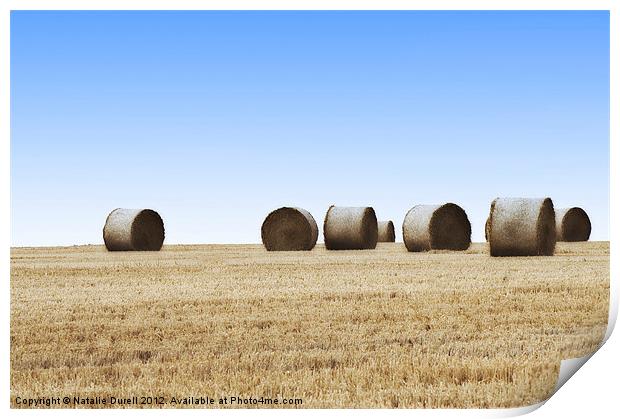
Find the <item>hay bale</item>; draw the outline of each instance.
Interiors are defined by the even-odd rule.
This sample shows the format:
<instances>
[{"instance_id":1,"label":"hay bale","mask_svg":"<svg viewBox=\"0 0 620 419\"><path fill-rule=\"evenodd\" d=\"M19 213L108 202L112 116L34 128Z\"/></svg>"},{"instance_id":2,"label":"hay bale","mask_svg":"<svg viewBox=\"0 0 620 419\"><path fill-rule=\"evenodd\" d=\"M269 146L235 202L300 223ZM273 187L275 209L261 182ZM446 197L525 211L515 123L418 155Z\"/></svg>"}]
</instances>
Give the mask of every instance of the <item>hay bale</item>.
<instances>
[{"instance_id":1,"label":"hay bale","mask_svg":"<svg viewBox=\"0 0 620 419\"><path fill-rule=\"evenodd\" d=\"M282 207L270 213L265 219L261 228L261 235L263 244L268 251L289 251L310 250L315 246L318 236L318 228L315 220L310 213L303 209L292 207Z\"/></svg>"},{"instance_id":2,"label":"hay bale","mask_svg":"<svg viewBox=\"0 0 620 419\"><path fill-rule=\"evenodd\" d=\"M485 240L488 242L490 234L490 225L491 227L490 220L490 216L488 216L486 221L485 224Z\"/></svg>"},{"instance_id":3,"label":"hay bale","mask_svg":"<svg viewBox=\"0 0 620 419\"><path fill-rule=\"evenodd\" d=\"M109 251L156 251L160 250L163 244L165 234L163 221L157 212L149 209L127 209L119 208L112 211L107 218L103 230L103 236L106 247Z\"/></svg>"},{"instance_id":4,"label":"hay bale","mask_svg":"<svg viewBox=\"0 0 620 419\"><path fill-rule=\"evenodd\" d=\"M548 256L554 254L556 239L556 233L555 214L551 198L537 199L513 198L497 198L491 203L489 239L491 256Z\"/></svg>"},{"instance_id":5,"label":"hay bale","mask_svg":"<svg viewBox=\"0 0 620 419\"><path fill-rule=\"evenodd\" d=\"M392 221L379 221L378 224L378 242L395 242L395 231L394 226Z\"/></svg>"},{"instance_id":6,"label":"hay bale","mask_svg":"<svg viewBox=\"0 0 620 419\"><path fill-rule=\"evenodd\" d=\"M591 231L591 222L586 212L582 208L576 207L570 208L556 209L556 234L557 241L575 242L576 241L588 241Z\"/></svg>"},{"instance_id":7,"label":"hay bale","mask_svg":"<svg viewBox=\"0 0 620 419\"><path fill-rule=\"evenodd\" d=\"M375 212L373 208L369 207L338 207L331 205L327 211L324 222L324 231L325 245L328 250L367 249L375 249L378 237L378 226Z\"/></svg>"},{"instance_id":8,"label":"hay bale","mask_svg":"<svg viewBox=\"0 0 620 419\"><path fill-rule=\"evenodd\" d=\"M407 250L412 252L425 251L433 249L466 250L471 242L471 225L464 210L456 204L449 203L442 205L416 205L408 211L403 222L403 237Z\"/></svg>"}]
</instances>

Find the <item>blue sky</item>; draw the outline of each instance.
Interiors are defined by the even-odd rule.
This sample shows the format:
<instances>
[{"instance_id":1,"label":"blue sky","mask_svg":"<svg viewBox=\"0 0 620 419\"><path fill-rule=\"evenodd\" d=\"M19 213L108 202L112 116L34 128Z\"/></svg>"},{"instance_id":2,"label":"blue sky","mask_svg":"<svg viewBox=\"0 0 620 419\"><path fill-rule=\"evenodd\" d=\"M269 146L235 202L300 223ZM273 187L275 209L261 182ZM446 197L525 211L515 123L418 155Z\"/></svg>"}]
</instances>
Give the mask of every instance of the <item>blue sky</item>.
<instances>
[{"instance_id":1,"label":"blue sky","mask_svg":"<svg viewBox=\"0 0 620 419\"><path fill-rule=\"evenodd\" d=\"M592 240L609 240L609 13L596 11L498 12L43 12L18 11L11 14L11 236L12 246L102 243L102 227L108 212L116 207L153 208L164 217L167 243L259 243L261 223L269 211L284 205L302 206L312 213L321 227L328 205L373 205L380 219L392 219L399 230L406 211L415 204L456 202L468 212L475 241L484 241L484 224L491 200L498 196L551 197L556 207L581 206L589 213L593 225Z\"/></svg>"}]
</instances>

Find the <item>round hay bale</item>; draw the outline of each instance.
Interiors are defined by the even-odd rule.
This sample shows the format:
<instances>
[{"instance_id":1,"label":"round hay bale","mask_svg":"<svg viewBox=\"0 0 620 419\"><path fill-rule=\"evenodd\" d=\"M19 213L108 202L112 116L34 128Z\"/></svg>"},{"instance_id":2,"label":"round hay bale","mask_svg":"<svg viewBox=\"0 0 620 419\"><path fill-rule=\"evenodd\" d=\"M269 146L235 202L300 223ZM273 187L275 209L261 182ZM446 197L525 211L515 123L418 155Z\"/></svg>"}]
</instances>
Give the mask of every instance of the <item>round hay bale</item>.
<instances>
[{"instance_id":1,"label":"round hay bale","mask_svg":"<svg viewBox=\"0 0 620 419\"><path fill-rule=\"evenodd\" d=\"M403 237L407 250L411 252L427 251L433 249L466 250L471 242L471 225L465 212L460 206L452 203L441 205L416 205L408 211L403 222Z\"/></svg>"},{"instance_id":2,"label":"round hay bale","mask_svg":"<svg viewBox=\"0 0 620 419\"><path fill-rule=\"evenodd\" d=\"M576 207L570 208L556 209L556 227L557 241L575 242L576 241L588 241L591 231L591 222L586 212L582 208Z\"/></svg>"},{"instance_id":3,"label":"round hay bale","mask_svg":"<svg viewBox=\"0 0 620 419\"><path fill-rule=\"evenodd\" d=\"M328 250L346 250L373 249L376 247L378 236L378 227L376 215L374 209L370 207L338 207L331 205L327 211L324 222L324 233L325 245Z\"/></svg>"},{"instance_id":4,"label":"round hay bale","mask_svg":"<svg viewBox=\"0 0 620 419\"><path fill-rule=\"evenodd\" d=\"M378 242L395 242L395 231L394 226L392 221L379 221L378 224Z\"/></svg>"},{"instance_id":5,"label":"round hay bale","mask_svg":"<svg viewBox=\"0 0 620 419\"><path fill-rule=\"evenodd\" d=\"M489 243L491 256L549 256L554 254L556 239L556 228L554 207L551 198L536 199L514 198L497 198L491 203L490 218Z\"/></svg>"},{"instance_id":6,"label":"round hay bale","mask_svg":"<svg viewBox=\"0 0 620 419\"><path fill-rule=\"evenodd\" d=\"M489 216L486 221L485 224L485 240L488 242L490 234L490 226L491 228L490 220L490 216Z\"/></svg>"},{"instance_id":7,"label":"round hay bale","mask_svg":"<svg viewBox=\"0 0 620 419\"><path fill-rule=\"evenodd\" d=\"M156 251L160 250L163 244L165 233L163 221L157 212L149 209L127 209L119 208L112 211L107 218L103 230L103 236L106 248L110 251Z\"/></svg>"},{"instance_id":8,"label":"round hay bale","mask_svg":"<svg viewBox=\"0 0 620 419\"><path fill-rule=\"evenodd\" d=\"M315 246L318 236L318 228L315 220L310 213L303 209L292 207L282 207L270 213L265 219L261 228L261 235L263 244L268 251L293 251L310 250Z\"/></svg>"}]
</instances>

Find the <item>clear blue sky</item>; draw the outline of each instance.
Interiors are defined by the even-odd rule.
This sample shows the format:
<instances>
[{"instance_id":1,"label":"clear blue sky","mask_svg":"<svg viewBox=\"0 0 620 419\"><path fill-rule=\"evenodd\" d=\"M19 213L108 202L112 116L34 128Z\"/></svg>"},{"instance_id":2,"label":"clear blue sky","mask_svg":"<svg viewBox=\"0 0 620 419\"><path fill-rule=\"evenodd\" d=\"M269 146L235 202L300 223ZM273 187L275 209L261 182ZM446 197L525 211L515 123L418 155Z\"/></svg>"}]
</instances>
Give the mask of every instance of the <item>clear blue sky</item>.
<instances>
[{"instance_id":1,"label":"clear blue sky","mask_svg":"<svg viewBox=\"0 0 620 419\"><path fill-rule=\"evenodd\" d=\"M108 212L117 207L152 208L160 212L166 225L166 243L213 243L260 242L260 226L268 211L289 204L309 209L321 227L328 205L373 205L380 219L393 219L398 235L405 212L415 204L455 202L468 212L475 241L484 241L484 224L491 200L497 196L552 197L556 207L583 206L593 220L592 240L609 240L609 12L30 12L17 12L11 14L11 170L12 244L16 246L102 243L102 228Z\"/></svg>"}]
</instances>

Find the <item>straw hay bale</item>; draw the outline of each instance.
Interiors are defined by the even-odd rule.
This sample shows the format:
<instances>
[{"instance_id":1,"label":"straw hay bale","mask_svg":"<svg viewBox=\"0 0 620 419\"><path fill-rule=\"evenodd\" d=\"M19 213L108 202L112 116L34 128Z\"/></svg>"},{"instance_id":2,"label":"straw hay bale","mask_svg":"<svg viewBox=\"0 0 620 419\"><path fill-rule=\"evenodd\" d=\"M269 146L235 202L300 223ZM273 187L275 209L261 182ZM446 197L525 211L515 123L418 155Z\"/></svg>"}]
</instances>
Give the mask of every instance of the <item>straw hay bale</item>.
<instances>
[{"instance_id":1,"label":"straw hay bale","mask_svg":"<svg viewBox=\"0 0 620 419\"><path fill-rule=\"evenodd\" d=\"M485 240L488 242L490 234L490 229L491 225L490 222L490 216L488 216L486 221L485 224Z\"/></svg>"},{"instance_id":2,"label":"straw hay bale","mask_svg":"<svg viewBox=\"0 0 620 419\"><path fill-rule=\"evenodd\" d=\"M315 246L318 236L318 228L315 220L309 212L301 208L289 207L282 207L271 212L265 219L261 228L261 235L263 244L268 251L293 251L310 250Z\"/></svg>"},{"instance_id":3,"label":"straw hay bale","mask_svg":"<svg viewBox=\"0 0 620 419\"><path fill-rule=\"evenodd\" d=\"M425 251L433 249L464 250L468 248L471 242L471 225L464 210L456 204L449 203L442 205L416 205L408 211L403 222L403 237L407 250L412 252Z\"/></svg>"},{"instance_id":4,"label":"straw hay bale","mask_svg":"<svg viewBox=\"0 0 620 419\"><path fill-rule=\"evenodd\" d=\"M378 226L375 212L373 208L369 207L338 207L331 205L327 211L324 222L324 235L326 248L330 250L363 249L375 249L378 237Z\"/></svg>"},{"instance_id":5,"label":"straw hay bale","mask_svg":"<svg viewBox=\"0 0 620 419\"><path fill-rule=\"evenodd\" d=\"M575 242L576 241L586 241L589 239L591 231L591 222L586 212L582 208L577 207L556 209L556 227L557 241Z\"/></svg>"},{"instance_id":6,"label":"straw hay bale","mask_svg":"<svg viewBox=\"0 0 620 419\"><path fill-rule=\"evenodd\" d=\"M391 221L382 221L378 222L378 242L395 242L395 231L393 222Z\"/></svg>"},{"instance_id":7,"label":"straw hay bale","mask_svg":"<svg viewBox=\"0 0 620 419\"><path fill-rule=\"evenodd\" d=\"M163 221L157 212L149 209L127 209L119 208L112 211L108 216L104 225L103 234L104 241L107 249L111 251L156 251L160 250L163 244L165 233Z\"/></svg>"},{"instance_id":8,"label":"straw hay bale","mask_svg":"<svg viewBox=\"0 0 620 419\"><path fill-rule=\"evenodd\" d=\"M556 235L555 213L552 200L548 198L537 199L517 198L497 198L491 203L489 240L491 256L534 256L553 255L555 249Z\"/></svg>"}]
</instances>

